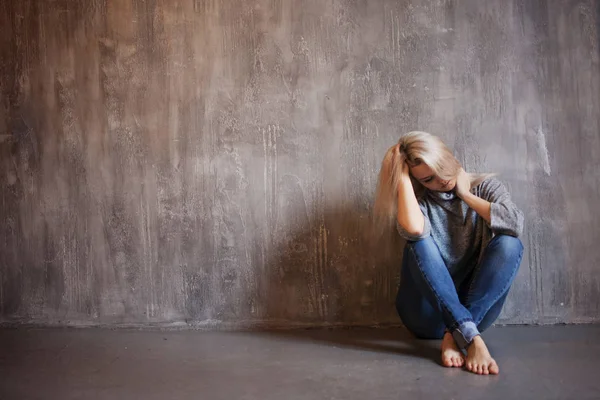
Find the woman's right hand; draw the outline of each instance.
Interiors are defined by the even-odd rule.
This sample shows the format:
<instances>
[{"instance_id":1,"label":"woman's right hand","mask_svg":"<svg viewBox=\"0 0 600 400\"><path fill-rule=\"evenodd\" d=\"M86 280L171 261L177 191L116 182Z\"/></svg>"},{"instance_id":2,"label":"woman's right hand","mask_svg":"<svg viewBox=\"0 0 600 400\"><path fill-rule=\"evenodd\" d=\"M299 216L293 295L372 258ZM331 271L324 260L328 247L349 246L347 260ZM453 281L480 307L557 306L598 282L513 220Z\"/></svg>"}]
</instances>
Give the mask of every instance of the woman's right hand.
<instances>
[{"instance_id":1,"label":"woman's right hand","mask_svg":"<svg viewBox=\"0 0 600 400\"><path fill-rule=\"evenodd\" d=\"M410 180L410 173L409 166L405 159L402 159L402 168L401 175L403 180L406 179ZM401 145L397 144L394 152L395 158L398 158L400 154L400 146Z\"/></svg>"}]
</instances>

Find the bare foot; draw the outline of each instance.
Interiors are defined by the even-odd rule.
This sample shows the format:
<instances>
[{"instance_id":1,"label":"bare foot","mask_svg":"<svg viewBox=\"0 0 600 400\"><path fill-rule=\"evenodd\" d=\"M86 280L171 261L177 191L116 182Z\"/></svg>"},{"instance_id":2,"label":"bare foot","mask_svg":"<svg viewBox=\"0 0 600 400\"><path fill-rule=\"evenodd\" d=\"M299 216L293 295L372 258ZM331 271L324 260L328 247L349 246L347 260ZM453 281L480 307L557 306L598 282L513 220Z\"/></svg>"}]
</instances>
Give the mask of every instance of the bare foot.
<instances>
[{"instance_id":1,"label":"bare foot","mask_svg":"<svg viewBox=\"0 0 600 400\"><path fill-rule=\"evenodd\" d=\"M462 367L464 363L464 357L462 353L458 348L452 335L448 331L444 335L441 347L442 357L442 362L444 366L449 367Z\"/></svg>"},{"instance_id":2,"label":"bare foot","mask_svg":"<svg viewBox=\"0 0 600 400\"><path fill-rule=\"evenodd\" d=\"M480 336L476 336L471 344L467 347L467 353L466 366L468 370L479 375L498 374L499 370L497 363L491 356L483 340Z\"/></svg>"}]
</instances>

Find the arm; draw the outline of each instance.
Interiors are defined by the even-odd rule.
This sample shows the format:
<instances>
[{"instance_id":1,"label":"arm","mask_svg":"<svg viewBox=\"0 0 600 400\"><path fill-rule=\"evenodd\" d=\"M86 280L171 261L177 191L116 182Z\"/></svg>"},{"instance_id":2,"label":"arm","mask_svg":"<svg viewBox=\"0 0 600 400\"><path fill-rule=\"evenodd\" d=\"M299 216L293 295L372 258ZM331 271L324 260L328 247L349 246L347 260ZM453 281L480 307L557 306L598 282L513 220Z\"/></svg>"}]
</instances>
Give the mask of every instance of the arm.
<instances>
[{"instance_id":1,"label":"arm","mask_svg":"<svg viewBox=\"0 0 600 400\"><path fill-rule=\"evenodd\" d=\"M462 169L457 180L457 195L470 207L478 213L487 223L491 230L496 233L505 234L517 237L522 233L524 220L523 214L512 201L508 192L504 186L496 179L490 179L485 181L478 187L477 194L470 193L470 181L467 174Z\"/></svg>"},{"instance_id":2,"label":"arm","mask_svg":"<svg viewBox=\"0 0 600 400\"><path fill-rule=\"evenodd\" d=\"M401 179L398 188L398 207L397 220L400 226L410 235L415 236L419 236L423 234L425 222L423 214L416 198L410 177L408 164L403 164Z\"/></svg>"},{"instance_id":3,"label":"arm","mask_svg":"<svg viewBox=\"0 0 600 400\"><path fill-rule=\"evenodd\" d=\"M469 175L462 168L458 175L456 185L456 195L463 200L463 201L489 224L491 223L491 203L483 198L477 196L470 191L471 187L471 181Z\"/></svg>"},{"instance_id":4,"label":"arm","mask_svg":"<svg viewBox=\"0 0 600 400\"><path fill-rule=\"evenodd\" d=\"M470 192L466 192L461 198L469 207L476 211L477 214L480 215L489 225L491 222L491 204L490 202L475 195Z\"/></svg>"}]
</instances>

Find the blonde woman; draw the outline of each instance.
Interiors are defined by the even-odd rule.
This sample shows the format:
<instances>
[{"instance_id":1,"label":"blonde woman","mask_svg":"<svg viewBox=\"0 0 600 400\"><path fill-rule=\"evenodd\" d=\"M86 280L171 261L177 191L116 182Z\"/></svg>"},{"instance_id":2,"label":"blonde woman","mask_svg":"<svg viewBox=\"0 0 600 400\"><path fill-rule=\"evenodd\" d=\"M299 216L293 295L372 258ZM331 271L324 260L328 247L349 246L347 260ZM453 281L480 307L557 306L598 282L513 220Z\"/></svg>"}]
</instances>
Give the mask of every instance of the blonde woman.
<instances>
[{"instance_id":1,"label":"blonde woman","mask_svg":"<svg viewBox=\"0 0 600 400\"><path fill-rule=\"evenodd\" d=\"M465 367L475 374L498 374L499 370L480 334L491 326L499 315L522 259L523 246L519 238L523 225L523 214L514 204L502 183L491 175L475 175L466 173L448 148L439 138L424 132L409 132L388 150L382 163L375 209L377 215L393 223L406 240L396 307L403 324L417 337L427 339L442 339L441 351L442 365L449 367Z\"/></svg>"}]
</instances>

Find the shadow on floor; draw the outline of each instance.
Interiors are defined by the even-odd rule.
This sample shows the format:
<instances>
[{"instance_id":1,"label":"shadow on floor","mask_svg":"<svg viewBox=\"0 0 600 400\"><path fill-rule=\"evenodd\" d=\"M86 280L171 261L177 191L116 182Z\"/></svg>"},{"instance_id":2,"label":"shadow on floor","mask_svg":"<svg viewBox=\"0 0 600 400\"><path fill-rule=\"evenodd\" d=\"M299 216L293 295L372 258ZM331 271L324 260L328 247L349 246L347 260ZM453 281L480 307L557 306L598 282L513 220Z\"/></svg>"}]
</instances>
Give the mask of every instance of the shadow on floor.
<instances>
[{"instance_id":1,"label":"shadow on floor","mask_svg":"<svg viewBox=\"0 0 600 400\"><path fill-rule=\"evenodd\" d=\"M441 341L435 340L417 340L405 329L392 328L388 329L358 328L343 328L327 329L321 328L317 329L270 330L260 332L261 335L266 335L280 339L294 341L303 341L311 343L321 343L328 346L348 348L355 350L399 355L427 359L441 366L439 348Z\"/></svg>"}]
</instances>

